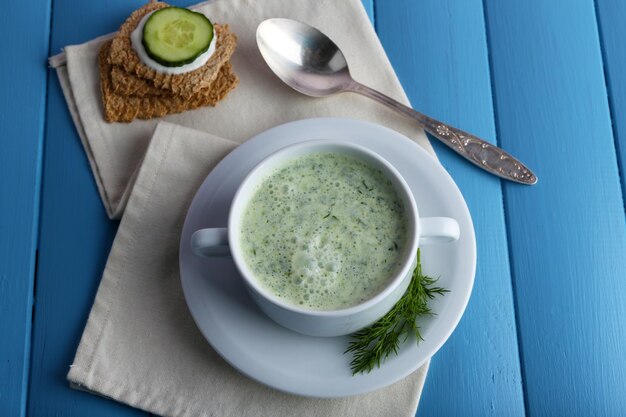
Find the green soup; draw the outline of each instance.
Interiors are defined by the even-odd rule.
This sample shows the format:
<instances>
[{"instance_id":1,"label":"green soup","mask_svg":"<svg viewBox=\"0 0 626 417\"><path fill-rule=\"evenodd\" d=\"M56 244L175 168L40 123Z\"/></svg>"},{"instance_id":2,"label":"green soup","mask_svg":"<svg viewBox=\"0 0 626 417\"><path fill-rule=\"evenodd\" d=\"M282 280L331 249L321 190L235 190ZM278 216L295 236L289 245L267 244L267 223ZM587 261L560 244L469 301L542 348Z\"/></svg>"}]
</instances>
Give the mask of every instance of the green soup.
<instances>
[{"instance_id":1,"label":"green soup","mask_svg":"<svg viewBox=\"0 0 626 417\"><path fill-rule=\"evenodd\" d=\"M381 171L353 157L329 152L318 152L295 158L274 172L259 185L244 211L242 220L241 239L245 262L263 287L289 304L315 310L332 310L350 307L372 298L388 284L395 271L399 268L406 243L408 224L404 206L393 185Z\"/></svg>"}]
</instances>

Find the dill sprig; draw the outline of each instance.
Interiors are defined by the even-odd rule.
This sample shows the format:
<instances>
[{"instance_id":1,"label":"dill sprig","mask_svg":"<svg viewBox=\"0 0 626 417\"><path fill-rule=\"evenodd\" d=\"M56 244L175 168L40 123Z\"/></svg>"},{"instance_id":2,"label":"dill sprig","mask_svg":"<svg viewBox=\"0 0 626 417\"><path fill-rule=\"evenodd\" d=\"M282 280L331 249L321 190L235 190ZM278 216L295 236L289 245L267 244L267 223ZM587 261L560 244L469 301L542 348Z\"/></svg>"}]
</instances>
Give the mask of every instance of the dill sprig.
<instances>
[{"instance_id":1,"label":"dill sprig","mask_svg":"<svg viewBox=\"0 0 626 417\"><path fill-rule=\"evenodd\" d=\"M400 345L411 335L415 335L417 343L422 339L416 320L419 316L434 314L428 306L428 301L432 299L437 295L442 295L449 290L434 285L438 280L422 274L419 248L417 255L417 264L406 292L390 311L375 323L353 334L352 340L344 353L353 353L353 358L350 364L353 374L368 372L372 370L393 353L397 355Z\"/></svg>"}]
</instances>

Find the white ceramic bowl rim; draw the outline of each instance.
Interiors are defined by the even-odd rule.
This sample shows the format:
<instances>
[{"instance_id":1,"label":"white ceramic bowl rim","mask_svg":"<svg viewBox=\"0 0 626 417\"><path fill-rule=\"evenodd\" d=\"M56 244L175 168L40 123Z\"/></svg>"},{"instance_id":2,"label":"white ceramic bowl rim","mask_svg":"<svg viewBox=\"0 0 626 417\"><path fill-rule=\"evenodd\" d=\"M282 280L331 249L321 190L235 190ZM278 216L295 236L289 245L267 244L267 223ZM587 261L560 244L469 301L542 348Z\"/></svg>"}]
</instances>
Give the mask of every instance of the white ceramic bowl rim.
<instances>
[{"instance_id":1,"label":"white ceramic bowl rim","mask_svg":"<svg viewBox=\"0 0 626 417\"><path fill-rule=\"evenodd\" d=\"M407 242L402 261L402 267L396 270L388 284L373 297L361 303L346 308L331 310L317 310L302 308L289 303L285 302L264 288L253 278L254 274L248 267L240 251L239 245L231 244L231 254L236 266L246 283L267 300L281 308L304 315L323 317L340 317L355 314L368 309L382 301L401 284L414 266L414 261L416 257L420 234L419 213L412 193L407 183L397 169L381 156L372 150L356 144L325 139L317 139L302 142L284 147L276 151L265 158L254 167L243 180L235 194L230 208L228 220L228 234L229 242L238 242L239 223L241 216L236 215L235 211L241 206L245 206L244 199L249 188L258 182L259 171L266 169L267 165L289 153L301 149L312 149L304 154L342 149L354 151L349 155L364 160L360 156L366 156L374 160L385 176L391 180L399 195L409 207L405 207L408 227ZM283 164L279 164L271 169L270 173L274 171ZM371 160L364 163L372 165ZM266 178L269 174L265 174L262 178ZM254 194L250 193L248 198Z\"/></svg>"}]
</instances>

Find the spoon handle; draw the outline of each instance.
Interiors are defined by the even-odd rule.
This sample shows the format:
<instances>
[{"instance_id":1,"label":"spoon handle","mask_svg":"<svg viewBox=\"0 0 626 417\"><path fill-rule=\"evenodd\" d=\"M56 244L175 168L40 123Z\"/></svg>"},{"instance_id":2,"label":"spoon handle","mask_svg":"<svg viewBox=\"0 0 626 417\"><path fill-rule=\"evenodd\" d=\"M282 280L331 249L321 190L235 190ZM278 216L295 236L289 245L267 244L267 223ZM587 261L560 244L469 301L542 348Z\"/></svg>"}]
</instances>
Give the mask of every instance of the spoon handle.
<instances>
[{"instance_id":1,"label":"spoon handle","mask_svg":"<svg viewBox=\"0 0 626 417\"><path fill-rule=\"evenodd\" d=\"M502 178L523 184L531 185L537 183L537 178L534 173L518 160L500 148L485 141L475 136L425 115L369 87L354 81L347 86L346 90L360 94L373 99L415 120L425 130L462 156L484 170Z\"/></svg>"}]
</instances>

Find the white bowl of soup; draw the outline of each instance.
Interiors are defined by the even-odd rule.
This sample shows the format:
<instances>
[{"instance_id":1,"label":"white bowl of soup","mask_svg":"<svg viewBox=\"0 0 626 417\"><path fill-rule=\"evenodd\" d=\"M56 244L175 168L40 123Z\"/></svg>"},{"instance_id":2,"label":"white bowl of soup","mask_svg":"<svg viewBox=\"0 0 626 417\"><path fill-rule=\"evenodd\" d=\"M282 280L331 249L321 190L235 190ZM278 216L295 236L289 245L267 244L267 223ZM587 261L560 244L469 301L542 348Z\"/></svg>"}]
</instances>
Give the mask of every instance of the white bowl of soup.
<instances>
[{"instance_id":1,"label":"white bowl of soup","mask_svg":"<svg viewBox=\"0 0 626 417\"><path fill-rule=\"evenodd\" d=\"M315 140L292 145L279 150L262 161L250 172L238 188L231 205L227 228L200 229L192 235L191 246L195 253L202 256L231 256L256 304L274 321L296 332L314 336L338 336L353 333L373 323L391 309L407 289L415 266L418 245L458 240L459 229L455 219L443 217L419 218L417 205L406 182L395 168L375 152L355 144L326 140Z\"/></svg>"}]
</instances>

